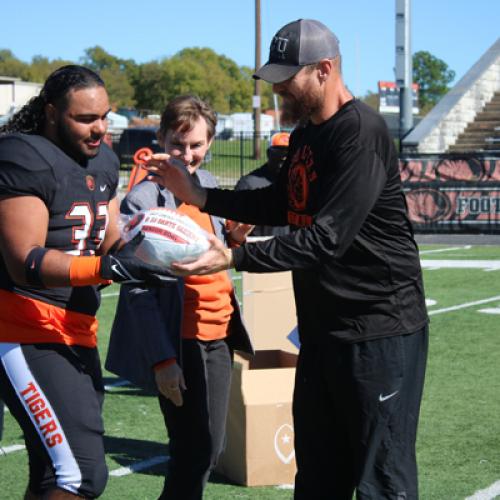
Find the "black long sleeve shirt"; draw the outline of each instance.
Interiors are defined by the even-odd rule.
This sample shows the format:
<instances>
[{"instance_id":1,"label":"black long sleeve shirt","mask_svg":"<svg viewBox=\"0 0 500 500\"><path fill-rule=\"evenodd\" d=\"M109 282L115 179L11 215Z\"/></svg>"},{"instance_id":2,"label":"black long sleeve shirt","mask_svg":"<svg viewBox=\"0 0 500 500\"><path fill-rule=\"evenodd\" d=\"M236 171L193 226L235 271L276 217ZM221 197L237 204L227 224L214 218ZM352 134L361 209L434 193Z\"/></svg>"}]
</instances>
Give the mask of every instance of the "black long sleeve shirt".
<instances>
[{"instance_id":1,"label":"black long sleeve shirt","mask_svg":"<svg viewBox=\"0 0 500 500\"><path fill-rule=\"evenodd\" d=\"M401 185L396 151L383 119L367 106L356 100L348 102L328 120L318 125L308 124L295 130L291 138L288 157L277 181L270 187L253 191L209 190L205 211L244 222L275 225L290 224L293 233L267 241L244 245L233 251L236 269L253 272L267 272L292 270L300 338L302 342L321 342L327 337L353 342L414 332L427 323L422 279L417 247L406 211L406 205Z\"/></svg>"}]
</instances>

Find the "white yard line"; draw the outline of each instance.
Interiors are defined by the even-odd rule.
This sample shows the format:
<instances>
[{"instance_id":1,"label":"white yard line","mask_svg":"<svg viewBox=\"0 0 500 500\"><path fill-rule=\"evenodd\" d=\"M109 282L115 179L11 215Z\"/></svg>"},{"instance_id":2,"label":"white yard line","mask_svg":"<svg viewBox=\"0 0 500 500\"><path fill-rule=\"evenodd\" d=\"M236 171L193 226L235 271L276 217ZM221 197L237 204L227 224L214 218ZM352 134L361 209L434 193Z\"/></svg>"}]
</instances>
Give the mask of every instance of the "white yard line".
<instances>
[{"instance_id":1,"label":"white yard line","mask_svg":"<svg viewBox=\"0 0 500 500\"><path fill-rule=\"evenodd\" d=\"M421 267L428 270L443 269L473 269L494 270L500 270L500 260L431 260L421 259Z\"/></svg>"},{"instance_id":2,"label":"white yard line","mask_svg":"<svg viewBox=\"0 0 500 500\"><path fill-rule=\"evenodd\" d=\"M170 457L166 455L162 455L138 462L126 467L122 467L109 472L109 476L120 477L129 475L154 466L160 464L168 462ZM25 449L25 445L10 445L12 446L0 447L0 456ZM276 489L283 490L294 490L294 484L283 484L275 487Z\"/></svg>"},{"instance_id":3,"label":"white yard line","mask_svg":"<svg viewBox=\"0 0 500 500\"><path fill-rule=\"evenodd\" d=\"M131 465L126 467L122 467L114 470L109 473L110 476L120 477L128 475L138 471L140 471L159 464L164 463L168 461L170 457L165 455L160 455L162 456L157 456L150 459L135 463Z\"/></svg>"},{"instance_id":4,"label":"white yard line","mask_svg":"<svg viewBox=\"0 0 500 500\"><path fill-rule=\"evenodd\" d=\"M119 292L108 292L110 293L105 293L101 294L101 298L105 298L117 296L119 295Z\"/></svg>"},{"instance_id":5,"label":"white yard line","mask_svg":"<svg viewBox=\"0 0 500 500\"><path fill-rule=\"evenodd\" d=\"M500 313L500 307L495 307L497 308L487 308L478 310L478 312L488 314L494 314L499 315Z\"/></svg>"},{"instance_id":6,"label":"white yard line","mask_svg":"<svg viewBox=\"0 0 500 500\"><path fill-rule=\"evenodd\" d=\"M283 484L276 486L275 489L282 490L294 490L294 484Z\"/></svg>"},{"instance_id":7,"label":"white yard line","mask_svg":"<svg viewBox=\"0 0 500 500\"><path fill-rule=\"evenodd\" d=\"M465 500L492 500L496 498L496 497L500 495L500 481L497 481L485 489L476 491L473 495L466 498Z\"/></svg>"},{"instance_id":8,"label":"white yard line","mask_svg":"<svg viewBox=\"0 0 500 500\"><path fill-rule=\"evenodd\" d=\"M429 311L428 314L431 315L439 314L452 311L483 304L496 301L500 301L500 296L495 296L477 301L465 303L440 309Z\"/></svg>"},{"instance_id":9,"label":"white yard line","mask_svg":"<svg viewBox=\"0 0 500 500\"><path fill-rule=\"evenodd\" d=\"M463 246L447 247L445 248L428 250L420 251L419 253L420 255L427 254L439 253L451 251L467 249L468 250L472 248L472 245L467 245Z\"/></svg>"},{"instance_id":10,"label":"white yard line","mask_svg":"<svg viewBox=\"0 0 500 500\"><path fill-rule=\"evenodd\" d=\"M0 455L5 455L13 452L20 451L25 449L25 446L23 445L9 445L11 446L1 447L0 448Z\"/></svg>"},{"instance_id":11,"label":"white yard line","mask_svg":"<svg viewBox=\"0 0 500 500\"><path fill-rule=\"evenodd\" d=\"M125 380L122 380L115 382L104 386L105 391L109 391L114 389L114 388L126 386L131 385L131 384L129 381Z\"/></svg>"}]
</instances>

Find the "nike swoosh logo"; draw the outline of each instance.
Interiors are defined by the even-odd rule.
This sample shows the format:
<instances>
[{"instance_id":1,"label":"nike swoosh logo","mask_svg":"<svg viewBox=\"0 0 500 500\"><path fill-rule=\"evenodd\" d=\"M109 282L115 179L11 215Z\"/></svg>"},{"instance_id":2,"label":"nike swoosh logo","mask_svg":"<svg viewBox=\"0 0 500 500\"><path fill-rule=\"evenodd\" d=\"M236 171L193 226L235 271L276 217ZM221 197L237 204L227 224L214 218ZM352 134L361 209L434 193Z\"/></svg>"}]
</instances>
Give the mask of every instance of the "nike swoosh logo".
<instances>
[{"instance_id":1,"label":"nike swoosh logo","mask_svg":"<svg viewBox=\"0 0 500 500\"><path fill-rule=\"evenodd\" d=\"M390 394L384 396L382 393L379 396L379 402L383 402L391 398L396 395L399 391L398 390Z\"/></svg>"},{"instance_id":2,"label":"nike swoosh logo","mask_svg":"<svg viewBox=\"0 0 500 500\"><path fill-rule=\"evenodd\" d=\"M100 185L100 191L103 192L106 190L107 186L108 185Z\"/></svg>"},{"instance_id":3,"label":"nike swoosh logo","mask_svg":"<svg viewBox=\"0 0 500 500\"><path fill-rule=\"evenodd\" d=\"M118 266L117 264L113 264L112 266L111 264L111 270L118 275L126 279L128 276L124 274Z\"/></svg>"}]
</instances>

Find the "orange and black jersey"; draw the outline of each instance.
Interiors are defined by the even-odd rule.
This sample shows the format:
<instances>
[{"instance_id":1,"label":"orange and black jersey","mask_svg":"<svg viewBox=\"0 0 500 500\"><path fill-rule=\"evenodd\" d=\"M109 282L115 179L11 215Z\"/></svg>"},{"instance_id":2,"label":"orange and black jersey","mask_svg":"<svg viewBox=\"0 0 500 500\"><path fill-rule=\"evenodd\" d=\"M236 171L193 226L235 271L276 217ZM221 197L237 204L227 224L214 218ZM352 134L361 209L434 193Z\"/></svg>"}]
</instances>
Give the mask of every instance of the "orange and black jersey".
<instances>
[{"instance_id":1,"label":"orange and black jersey","mask_svg":"<svg viewBox=\"0 0 500 500\"><path fill-rule=\"evenodd\" d=\"M0 195L25 196L35 196L41 199L49 210L49 222L45 247L62 251L74 255L93 255L104 237L108 216L109 201L115 196L118 183L118 160L109 147L103 144L97 156L80 164L67 155L53 143L42 136L17 133L0 137ZM51 325L52 330L64 329L67 321L75 326L79 323L83 326L88 319L93 325L100 298L95 286L54 288L48 289L14 285L2 257L0 259L0 291L3 303L13 301L11 310L20 308L35 320L38 313L47 308L46 314L63 318L61 326ZM2 307L0 311L0 321L10 321L9 307ZM41 315L40 322L46 321L45 314ZM22 343L23 339L18 337L17 341ZM7 340L0 336L0 341ZM65 335L65 331L58 334Z\"/></svg>"}]
</instances>

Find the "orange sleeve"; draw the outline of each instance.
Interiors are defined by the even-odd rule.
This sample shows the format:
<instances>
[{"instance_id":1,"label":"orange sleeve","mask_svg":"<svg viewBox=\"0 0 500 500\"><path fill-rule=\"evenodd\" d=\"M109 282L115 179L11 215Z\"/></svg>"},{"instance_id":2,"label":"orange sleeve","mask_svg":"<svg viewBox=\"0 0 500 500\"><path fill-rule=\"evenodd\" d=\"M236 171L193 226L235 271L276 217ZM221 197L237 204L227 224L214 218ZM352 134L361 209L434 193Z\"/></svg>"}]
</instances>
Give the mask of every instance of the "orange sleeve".
<instances>
[{"instance_id":1,"label":"orange sleeve","mask_svg":"<svg viewBox=\"0 0 500 500\"><path fill-rule=\"evenodd\" d=\"M70 282L72 286L84 286L102 284L111 284L112 281L103 279L100 275L101 258L96 256L79 256L73 258L70 264Z\"/></svg>"}]
</instances>

